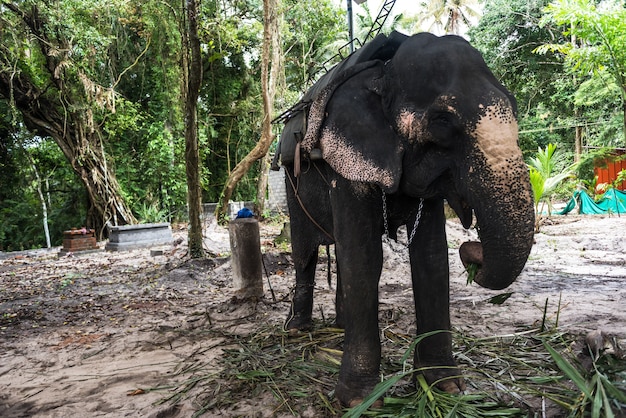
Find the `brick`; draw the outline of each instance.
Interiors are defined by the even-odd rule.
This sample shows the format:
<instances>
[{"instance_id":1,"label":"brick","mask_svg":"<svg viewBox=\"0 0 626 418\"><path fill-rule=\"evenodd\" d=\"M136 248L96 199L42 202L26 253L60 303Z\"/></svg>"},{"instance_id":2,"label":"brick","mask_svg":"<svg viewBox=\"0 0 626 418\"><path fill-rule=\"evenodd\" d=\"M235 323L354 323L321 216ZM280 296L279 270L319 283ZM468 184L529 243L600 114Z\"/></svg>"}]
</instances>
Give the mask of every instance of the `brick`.
<instances>
[{"instance_id":1,"label":"brick","mask_svg":"<svg viewBox=\"0 0 626 418\"><path fill-rule=\"evenodd\" d=\"M63 252L74 252L97 249L97 243L94 236L95 230L77 229L66 231L64 231Z\"/></svg>"}]
</instances>

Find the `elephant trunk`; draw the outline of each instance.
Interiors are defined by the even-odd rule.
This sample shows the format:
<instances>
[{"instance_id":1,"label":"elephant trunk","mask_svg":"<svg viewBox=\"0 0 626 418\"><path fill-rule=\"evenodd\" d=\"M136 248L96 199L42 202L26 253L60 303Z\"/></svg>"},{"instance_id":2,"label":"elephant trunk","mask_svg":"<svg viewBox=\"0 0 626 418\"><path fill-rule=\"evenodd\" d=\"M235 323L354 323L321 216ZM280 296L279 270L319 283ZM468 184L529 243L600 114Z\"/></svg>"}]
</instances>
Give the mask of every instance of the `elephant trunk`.
<instances>
[{"instance_id":1,"label":"elephant trunk","mask_svg":"<svg viewBox=\"0 0 626 418\"><path fill-rule=\"evenodd\" d=\"M527 169L520 156L515 168L507 170L487 179L482 178L471 187L476 200L470 203L474 210L478 226L480 242L466 242L459 249L461 260L466 267L472 263L479 267L473 280L483 287L495 290L506 288L515 280L522 270L528 258L534 240L534 223L535 215L528 173Z\"/></svg>"}]
</instances>

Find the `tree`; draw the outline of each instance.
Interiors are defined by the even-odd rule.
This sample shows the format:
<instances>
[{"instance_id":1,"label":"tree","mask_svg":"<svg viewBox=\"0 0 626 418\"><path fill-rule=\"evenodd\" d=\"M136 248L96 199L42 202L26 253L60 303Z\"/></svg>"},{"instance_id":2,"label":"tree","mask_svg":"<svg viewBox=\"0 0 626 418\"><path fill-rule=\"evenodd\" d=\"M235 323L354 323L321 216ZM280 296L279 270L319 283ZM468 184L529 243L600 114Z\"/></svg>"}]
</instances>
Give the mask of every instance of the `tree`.
<instances>
[{"instance_id":1,"label":"tree","mask_svg":"<svg viewBox=\"0 0 626 418\"><path fill-rule=\"evenodd\" d=\"M339 48L346 45L348 39L345 16L345 12L339 6L328 0L309 2L304 2L297 0L283 0L286 9L285 14L286 27L283 31L285 86L284 102L279 101L279 107L287 108L297 101L312 83L334 64L326 61L338 53ZM328 66L327 68L322 67L325 62Z\"/></svg>"},{"instance_id":2,"label":"tree","mask_svg":"<svg viewBox=\"0 0 626 418\"><path fill-rule=\"evenodd\" d=\"M186 215L185 116L183 93L182 38L186 32L182 0L148 0L139 2L92 0L11 1L0 0L0 97L0 245L3 249L26 249L44 245L41 229L41 203L33 186L35 177L20 138L34 138L27 149L34 156L47 200L51 245L60 245L64 228L85 224L85 219L101 218L100 226L111 216L117 215L119 225L124 223L115 203L125 204L125 212L145 221L182 219ZM197 115L200 183L204 201L217 201L231 172L259 142L263 129L263 110L261 80L262 9L260 1L203 2L198 20L198 33L202 50L202 72ZM321 63L337 52L332 44L345 29L344 14L331 0L312 2L283 0L284 23L284 65L275 80L279 94L275 104L279 111L296 102L310 77L320 73ZM253 163L232 192L233 200L253 200L261 165ZM114 215L95 216L99 197L113 204ZM95 189L103 184L115 191ZM38 22L31 31L28 20ZM52 136L46 129L54 130L58 135Z\"/></svg>"},{"instance_id":3,"label":"tree","mask_svg":"<svg viewBox=\"0 0 626 418\"><path fill-rule=\"evenodd\" d=\"M203 81L200 94L199 107L199 136L202 165L203 199L209 202L218 202L225 183L232 170L256 144L260 136L260 128L262 108L260 67L262 30L260 4L256 2L203 2L200 32L203 49ZM240 181L232 196L232 200L252 200L256 194L256 188L259 165L255 163L248 172Z\"/></svg>"},{"instance_id":4,"label":"tree","mask_svg":"<svg viewBox=\"0 0 626 418\"><path fill-rule=\"evenodd\" d=\"M271 0L264 2L264 23L261 68L261 83L263 99L263 118L261 126L261 140L267 140L268 142L264 157L260 159L260 168L255 208L255 212L260 215L264 213L268 181L268 173L270 162L269 148L274 138L271 121L274 113L274 103L280 74L279 70L282 66L282 53L280 31L283 19L282 11L276 10L283 7L280 0Z\"/></svg>"},{"instance_id":5,"label":"tree","mask_svg":"<svg viewBox=\"0 0 626 418\"><path fill-rule=\"evenodd\" d=\"M3 1L0 6L9 13L4 13L1 35L2 43L0 50L0 96L9 101L20 114L23 122L30 131L38 135L53 138L85 186L90 204L87 217L87 226L95 228L99 237L103 237L105 223L121 224L134 223L135 218L124 200L120 187L107 159L97 115L113 111L115 104L115 91L95 81L89 74L97 68L95 53L100 48L106 48L108 39L97 32L98 22L85 20L78 22L63 18L81 8L85 12L93 6L88 4L66 3L50 4L27 1L19 3Z\"/></svg>"},{"instance_id":6,"label":"tree","mask_svg":"<svg viewBox=\"0 0 626 418\"><path fill-rule=\"evenodd\" d=\"M549 25L539 26L543 8L548 4L548 0L487 0L484 6L483 15L477 25L469 30L469 35L474 46L481 51L485 60L500 81L516 95L520 113L525 114L531 112L540 103L552 105L551 97L555 94L554 81L560 78L563 71L561 62L556 58L548 59L536 55L533 51L548 40L559 42L564 40L558 31Z\"/></svg>"},{"instance_id":7,"label":"tree","mask_svg":"<svg viewBox=\"0 0 626 418\"><path fill-rule=\"evenodd\" d=\"M421 3L422 9L420 26L432 20L431 29L441 28L447 34L451 34L460 35L463 27L469 27L472 20L480 16L477 0L428 0L430 1Z\"/></svg>"},{"instance_id":8,"label":"tree","mask_svg":"<svg viewBox=\"0 0 626 418\"><path fill-rule=\"evenodd\" d=\"M204 200L209 201L223 201L221 196L226 182L233 170L260 141L263 130L263 93L261 83L262 60L263 15L254 2L234 2L224 9L222 2L204 2L202 28L204 59L204 76L199 105L200 136L203 170ZM279 71L275 79L276 85L275 106L279 112L287 108L299 99L311 77L322 75L322 64L338 51L331 43L339 38L341 31L345 31L345 21L340 8L330 0L307 2L292 0L283 0L279 10L285 14L281 25L280 66L270 65ZM240 179L232 191L231 200L254 200L260 204L259 194L265 195L266 189L258 183L263 178L262 160L257 160ZM273 129L279 129L281 125L275 125Z\"/></svg>"},{"instance_id":9,"label":"tree","mask_svg":"<svg viewBox=\"0 0 626 418\"><path fill-rule=\"evenodd\" d=\"M116 93L115 113L107 115L102 124L106 150L112 161L113 166L127 202L140 220L146 222L169 221L173 222L187 218L187 191L185 166L184 103L181 99L183 80L181 60L182 52L181 38L185 30L182 4L180 0L148 0L140 2L129 2L128 9L119 9L119 17L111 16L109 32L112 40L104 58L110 68Z\"/></svg>"},{"instance_id":10,"label":"tree","mask_svg":"<svg viewBox=\"0 0 626 418\"><path fill-rule=\"evenodd\" d=\"M25 128L14 132L10 109L4 114L8 123L6 129L0 125L0 251L12 251L46 247L45 225L48 225L51 245L59 245L63 238L63 231L84 223L86 212L86 194L83 187L59 148L51 138L34 137ZM44 217L46 211L48 216L47 223ZM0 109L6 103L0 102Z\"/></svg>"},{"instance_id":11,"label":"tree","mask_svg":"<svg viewBox=\"0 0 626 418\"><path fill-rule=\"evenodd\" d=\"M553 43L547 43L536 50L541 53L545 53L549 51L561 53L565 56L565 64L570 71L585 80L593 79L600 80L594 84L603 84L607 87L605 91L607 97L618 96L622 113L622 134L623 144L626 145L626 48L626 9L622 1L615 1L603 2L599 5L589 0L557 0L546 7L543 22L548 23L554 23L563 27L563 34L570 36L569 42Z\"/></svg>"},{"instance_id":12,"label":"tree","mask_svg":"<svg viewBox=\"0 0 626 418\"><path fill-rule=\"evenodd\" d=\"M197 0L184 0L186 15L186 27L183 31L183 71L185 83L183 98L185 105L185 154L188 196L189 230L188 237L189 251L192 258L201 258L204 254L203 246L202 227L200 218L202 210L202 197L200 179L197 115L197 104L202 78L202 66L200 48L200 40L198 36L198 5Z\"/></svg>"},{"instance_id":13,"label":"tree","mask_svg":"<svg viewBox=\"0 0 626 418\"><path fill-rule=\"evenodd\" d=\"M37 192L39 199L41 203L42 219L44 234L46 242L46 248L51 248L51 243L48 219L48 204L43 192L43 182L36 165L34 160L31 155L27 153L33 172L35 176L35 188Z\"/></svg>"},{"instance_id":14,"label":"tree","mask_svg":"<svg viewBox=\"0 0 626 418\"><path fill-rule=\"evenodd\" d=\"M281 53L280 44L280 25L281 19L280 0L264 0L264 26L263 35L261 83L262 87L263 117L261 133L261 137L254 148L237 164L230 174L226 182L216 210L216 218L222 220L228 212L228 204L234 189L239 181L256 161L263 158L267 153L271 144L274 139L271 122L273 113L278 74Z\"/></svg>"},{"instance_id":15,"label":"tree","mask_svg":"<svg viewBox=\"0 0 626 418\"><path fill-rule=\"evenodd\" d=\"M539 25L544 7L548 4L548 0L487 0L484 4L483 15L478 24L470 29L469 34L473 45L481 51L485 60L499 80L513 93L517 100L520 132L520 146L526 157L534 155L538 147L545 147L549 143L559 143L563 150L573 149L574 138L571 134L571 127L580 123L573 119L574 110L573 101L574 86L571 77L566 76L562 60L553 56L541 56L534 53L535 49L546 42L561 42L565 40L560 30L553 25Z\"/></svg>"}]
</instances>

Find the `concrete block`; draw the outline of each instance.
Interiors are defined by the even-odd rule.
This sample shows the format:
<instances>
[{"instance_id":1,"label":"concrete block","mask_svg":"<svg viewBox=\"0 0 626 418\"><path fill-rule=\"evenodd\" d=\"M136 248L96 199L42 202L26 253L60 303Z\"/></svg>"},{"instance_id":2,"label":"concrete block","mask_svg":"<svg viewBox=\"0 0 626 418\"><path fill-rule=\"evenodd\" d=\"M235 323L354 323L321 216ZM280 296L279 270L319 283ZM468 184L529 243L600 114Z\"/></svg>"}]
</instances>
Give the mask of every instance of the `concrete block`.
<instances>
[{"instance_id":1,"label":"concrete block","mask_svg":"<svg viewBox=\"0 0 626 418\"><path fill-rule=\"evenodd\" d=\"M254 298L263 297L262 267L262 257L260 247L260 234L258 221L253 218L242 218L233 220L229 224L229 233L231 249L231 262L233 278L233 285L237 297L241 299Z\"/></svg>"},{"instance_id":2,"label":"concrete block","mask_svg":"<svg viewBox=\"0 0 626 418\"><path fill-rule=\"evenodd\" d=\"M157 223L119 226L109 227L109 241L104 248L108 251L121 251L142 248L147 248L162 245L170 245L173 241L172 233L170 223L165 222L163 223Z\"/></svg>"}]
</instances>

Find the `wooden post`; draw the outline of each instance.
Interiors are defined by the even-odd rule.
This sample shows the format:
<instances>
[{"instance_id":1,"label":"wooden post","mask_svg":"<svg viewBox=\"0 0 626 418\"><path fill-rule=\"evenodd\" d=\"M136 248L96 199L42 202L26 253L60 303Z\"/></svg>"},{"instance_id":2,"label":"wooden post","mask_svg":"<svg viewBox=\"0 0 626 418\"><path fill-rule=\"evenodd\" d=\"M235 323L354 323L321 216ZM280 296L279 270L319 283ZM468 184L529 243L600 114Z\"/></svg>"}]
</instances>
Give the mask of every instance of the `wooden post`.
<instances>
[{"instance_id":1,"label":"wooden post","mask_svg":"<svg viewBox=\"0 0 626 418\"><path fill-rule=\"evenodd\" d=\"M237 297L242 299L263 296L262 268L262 263L260 245L260 235L258 221L253 218L239 218L229 222L229 232L231 252L231 260L233 276L233 285L236 291Z\"/></svg>"}]
</instances>

